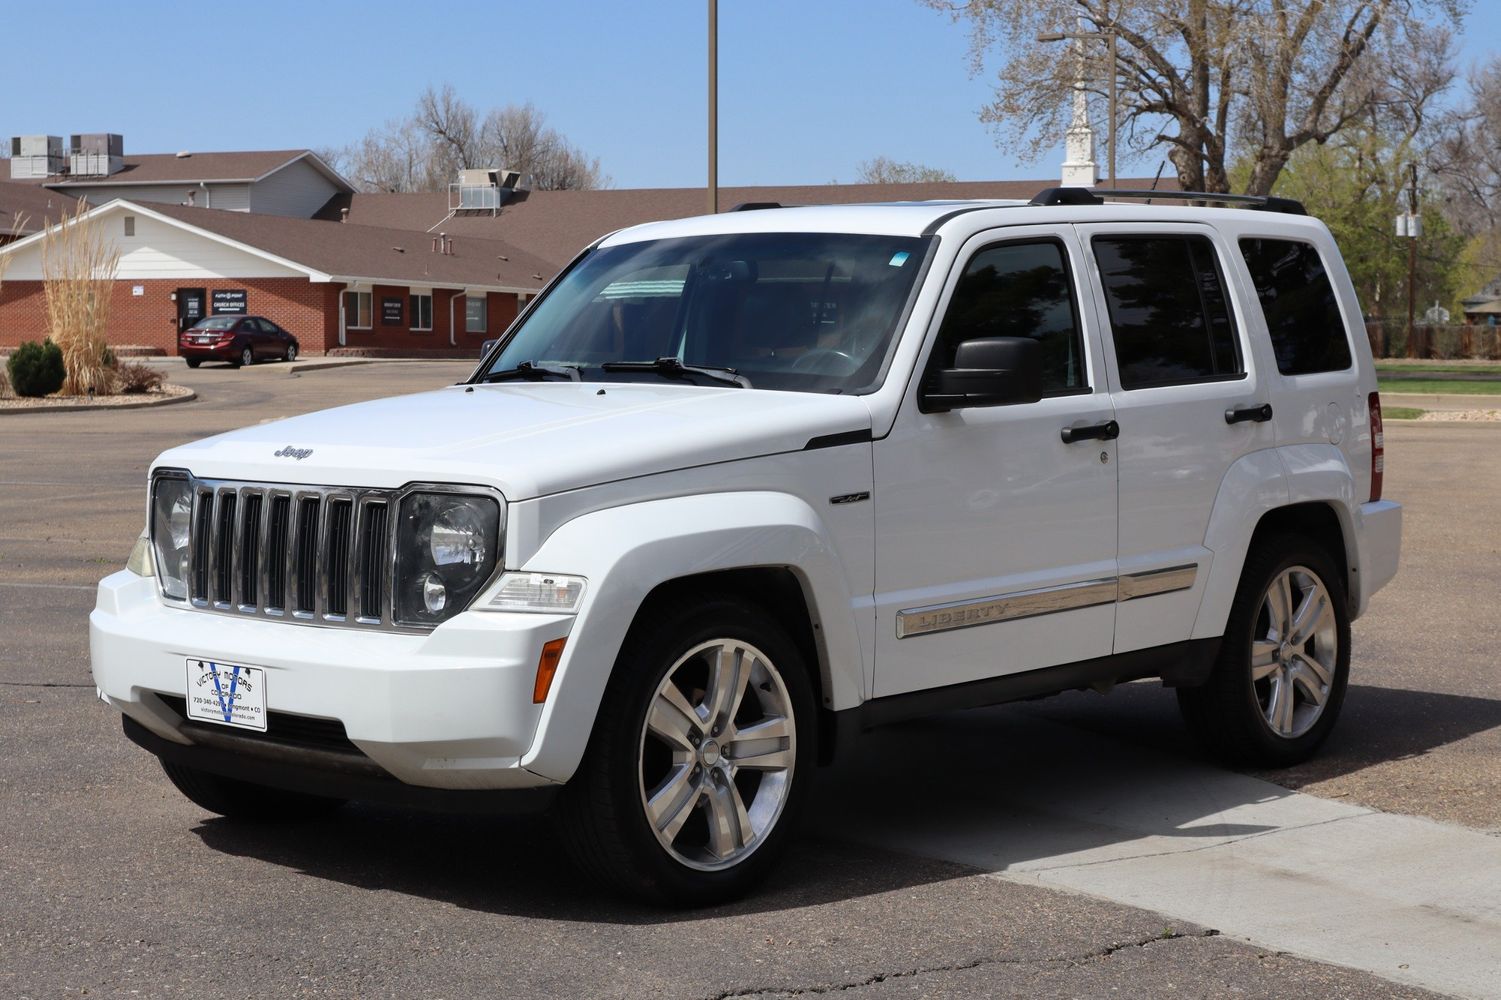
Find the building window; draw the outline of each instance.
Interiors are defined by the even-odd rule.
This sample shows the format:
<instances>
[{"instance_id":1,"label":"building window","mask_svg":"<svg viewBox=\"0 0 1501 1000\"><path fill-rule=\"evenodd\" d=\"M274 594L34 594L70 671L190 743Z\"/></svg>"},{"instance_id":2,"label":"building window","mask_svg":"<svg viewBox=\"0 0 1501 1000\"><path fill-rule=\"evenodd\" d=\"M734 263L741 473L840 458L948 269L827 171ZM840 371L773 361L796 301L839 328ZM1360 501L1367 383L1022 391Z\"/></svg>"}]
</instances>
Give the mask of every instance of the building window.
<instances>
[{"instance_id":1,"label":"building window","mask_svg":"<svg viewBox=\"0 0 1501 1000\"><path fill-rule=\"evenodd\" d=\"M466 332L471 333L487 333L487 296L466 296L465 312Z\"/></svg>"},{"instance_id":2,"label":"building window","mask_svg":"<svg viewBox=\"0 0 1501 1000\"><path fill-rule=\"evenodd\" d=\"M135 236L135 217L131 216L125 216L123 220L124 232L124 236L129 237Z\"/></svg>"},{"instance_id":3,"label":"building window","mask_svg":"<svg viewBox=\"0 0 1501 1000\"><path fill-rule=\"evenodd\" d=\"M432 331L432 318L433 298L431 294L412 294L409 298L409 311L411 319L411 329L415 331Z\"/></svg>"},{"instance_id":4,"label":"building window","mask_svg":"<svg viewBox=\"0 0 1501 1000\"><path fill-rule=\"evenodd\" d=\"M344 305L344 321L346 329L369 329L372 325L372 292L361 292L347 291L343 293Z\"/></svg>"}]
</instances>

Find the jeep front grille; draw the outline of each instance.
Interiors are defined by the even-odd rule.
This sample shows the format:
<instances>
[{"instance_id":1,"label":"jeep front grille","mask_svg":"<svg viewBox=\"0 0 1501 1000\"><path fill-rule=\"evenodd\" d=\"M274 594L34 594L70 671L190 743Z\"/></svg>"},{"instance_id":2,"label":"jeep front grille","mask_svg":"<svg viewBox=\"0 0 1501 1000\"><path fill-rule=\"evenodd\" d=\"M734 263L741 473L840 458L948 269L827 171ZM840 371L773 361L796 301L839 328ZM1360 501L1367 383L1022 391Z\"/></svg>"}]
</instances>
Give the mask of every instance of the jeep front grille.
<instances>
[{"instance_id":1,"label":"jeep front grille","mask_svg":"<svg viewBox=\"0 0 1501 1000\"><path fill-rule=\"evenodd\" d=\"M399 491L193 479L189 559L187 605L202 611L349 627L394 628L390 612L391 557L395 519L390 515Z\"/></svg>"}]
</instances>

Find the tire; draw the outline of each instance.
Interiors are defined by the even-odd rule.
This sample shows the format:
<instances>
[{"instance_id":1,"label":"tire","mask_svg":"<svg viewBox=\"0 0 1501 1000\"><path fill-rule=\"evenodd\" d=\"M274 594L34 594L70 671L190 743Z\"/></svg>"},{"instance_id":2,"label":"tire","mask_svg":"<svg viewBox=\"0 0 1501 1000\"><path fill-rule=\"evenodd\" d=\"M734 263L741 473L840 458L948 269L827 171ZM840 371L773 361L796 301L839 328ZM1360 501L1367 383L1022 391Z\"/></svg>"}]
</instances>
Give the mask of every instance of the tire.
<instances>
[{"instance_id":1,"label":"tire","mask_svg":"<svg viewBox=\"0 0 1501 1000\"><path fill-rule=\"evenodd\" d=\"M1192 733L1209 749L1232 765L1275 768L1291 766L1308 760L1329 735L1339 715L1347 688L1350 656L1350 619L1344 579L1324 547L1302 535L1272 537L1253 549L1246 562L1215 666L1205 686L1178 689L1179 706ZM1277 624L1288 616L1283 607L1289 607L1294 621L1290 636Z\"/></svg>"},{"instance_id":2,"label":"tire","mask_svg":"<svg viewBox=\"0 0 1501 1000\"><path fill-rule=\"evenodd\" d=\"M174 786L188 799L205 810L233 820L251 822L280 822L323 817L339 809L344 800L300 794L224 777L181 764L160 760L163 769Z\"/></svg>"},{"instance_id":3,"label":"tire","mask_svg":"<svg viewBox=\"0 0 1501 1000\"><path fill-rule=\"evenodd\" d=\"M191 369L197 369L201 364L201 359L193 358L188 358L186 362L187 367Z\"/></svg>"},{"instance_id":4,"label":"tire","mask_svg":"<svg viewBox=\"0 0 1501 1000\"><path fill-rule=\"evenodd\" d=\"M298 353L298 347L294 344L288 346L283 359L287 362L293 362L297 359Z\"/></svg>"},{"instance_id":5,"label":"tire","mask_svg":"<svg viewBox=\"0 0 1501 1000\"><path fill-rule=\"evenodd\" d=\"M241 350L237 358L231 362L233 367L238 368L252 365L254 362L253 350L247 346Z\"/></svg>"},{"instance_id":6,"label":"tire","mask_svg":"<svg viewBox=\"0 0 1501 1000\"><path fill-rule=\"evenodd\" d=\"M626 640L603 698L584 760L560 797L557 815L570 854L590 876L629 896L675 905L705 905L739 897L765 875L785 848L809 794L816 757L815 703L807 669L795 643L764 609L724 595L708 595L689 607L645 611ZM754 726L761 737L745 737Z\"/></svg>"}]
</instances>

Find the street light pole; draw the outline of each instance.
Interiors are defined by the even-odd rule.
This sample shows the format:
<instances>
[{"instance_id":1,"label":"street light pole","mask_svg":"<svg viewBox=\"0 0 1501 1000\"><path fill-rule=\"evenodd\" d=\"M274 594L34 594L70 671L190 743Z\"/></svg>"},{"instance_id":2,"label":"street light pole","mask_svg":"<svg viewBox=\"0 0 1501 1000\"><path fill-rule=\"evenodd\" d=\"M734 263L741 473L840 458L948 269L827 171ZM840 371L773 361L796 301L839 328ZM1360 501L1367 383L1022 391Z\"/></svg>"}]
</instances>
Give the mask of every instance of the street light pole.
<instances>
[{"instance_id":1,"label":"street light pole","mask_svg":"<svg viewBox=\"0 0 1501 1000\"><path fill-rule=\"evenodd\" d=\"M717 159L717 0L708 0L708 210L710 214L718 214Z\"/></svg>"},{"instance_id":2,"label":"street light pole","mask_svg":"<svg viewBox=\"0 0 1501 1000\"><path fill-rule=\"evenodd\" d=\"M1117 158L1116 150L1118 87L1119 77L1117 55L1117 35L1113 30L1106 33L1108 41L1108 57L1110 66L1111 82L1109 101L1109 117L1108 128L1109 158L1108 162L1109 182L1112 189L1117 186L1117 174L1116 170Z\"/></svg>"}]
</instances>

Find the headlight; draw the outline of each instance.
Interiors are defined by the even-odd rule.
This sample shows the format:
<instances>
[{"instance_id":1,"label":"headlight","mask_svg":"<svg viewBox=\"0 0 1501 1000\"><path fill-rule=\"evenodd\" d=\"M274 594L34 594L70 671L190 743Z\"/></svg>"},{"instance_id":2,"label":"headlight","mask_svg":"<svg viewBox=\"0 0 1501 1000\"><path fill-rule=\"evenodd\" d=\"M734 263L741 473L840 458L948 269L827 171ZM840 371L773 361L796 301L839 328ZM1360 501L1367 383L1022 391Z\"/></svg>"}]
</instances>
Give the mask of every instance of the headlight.
<instances>
[{"instance_id":1,"label":"headlight","mask_svg":"<svg viewBox=\"0 0 1501 1000\"><path fill-rule=\"evenodd\" d=\"M186 479L162 475L153 482L152 513L150 532L155 555L155 564L164 594L171 599L186 600L188 593L188 571L192 506L192 493L190 484Z\"/></svg>"},{"instance_id":2,"label":"headlight","mask_svg":"<svg viewBox=\"0 0 1501 1000\"><path fill-rule=\"evenodd\" d=\"M464 610L495 571L499 544L500 507L492 498L471 495L418 492L402 499L397 544L395 613L398 623L410 625L435 625Z\"/></svg>"}]
</instances>

